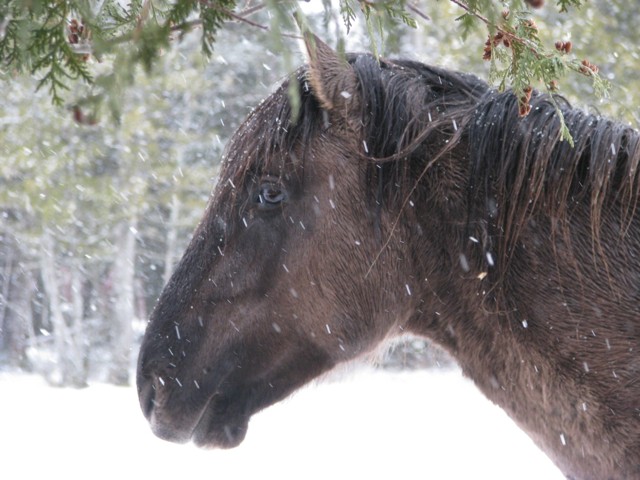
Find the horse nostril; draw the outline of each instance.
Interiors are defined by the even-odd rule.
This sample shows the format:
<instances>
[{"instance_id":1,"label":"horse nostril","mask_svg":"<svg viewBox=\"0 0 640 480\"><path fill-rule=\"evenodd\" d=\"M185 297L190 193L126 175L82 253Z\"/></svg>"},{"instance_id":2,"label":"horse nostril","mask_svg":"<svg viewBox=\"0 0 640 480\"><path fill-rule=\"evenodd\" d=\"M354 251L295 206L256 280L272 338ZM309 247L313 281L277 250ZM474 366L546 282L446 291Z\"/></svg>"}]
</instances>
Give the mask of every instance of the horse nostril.
<instances>
[{"instance_id":1,"label":"horse nostril","mask_svg":"<svg viewBox=\"0 0 640 480\"><path fill-rule=\"evenodd\" d=\"M147 378L138 378L138 393L140 405L144 415L149 420L153 411L155 404L155 387L154 383Z\"/></svg>"}]
</instances>

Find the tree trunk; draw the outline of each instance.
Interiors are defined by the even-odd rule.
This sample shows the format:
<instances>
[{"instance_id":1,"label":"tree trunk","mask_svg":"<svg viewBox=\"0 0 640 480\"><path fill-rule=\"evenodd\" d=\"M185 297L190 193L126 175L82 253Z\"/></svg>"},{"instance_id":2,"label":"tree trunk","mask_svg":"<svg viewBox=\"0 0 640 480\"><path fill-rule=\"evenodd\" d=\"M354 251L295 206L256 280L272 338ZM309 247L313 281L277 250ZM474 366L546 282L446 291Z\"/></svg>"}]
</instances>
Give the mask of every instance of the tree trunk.
<instances>
[{"instance_id":1,"label":"tree trunk","mask_svg":"<svg viewBox=\"0 0 640 480\"><path fill-rule=\"evenodd\" d=\"M19 262L19 253L16 246L0 237L3 261L0 265L0 351L5 358L4 363L19 368L29 369L27 353L28 342L32 332L32 323L30 301L33 290L33 280L31 274L22 267Z\"/></svg>"},{"instance_id":2,"label":"tree trunk","mask_svg":"<svg viewBox=\"0 0 640 480\"><path fill-rule=\"evenodd\" d=\"M114 292L114 319L112 341L112 348L113 358L110 366L109 377L109 382L118 385L129 385L130 379L132 344L133 340L133 331L132 324L135 315L134 302L135 281L134 271L135 259L136 223L134 219L127 223L123 222L118 229L119 233L116 244L117 248L117 254L113 268Z\"/></svg>"},{"instance_id":3,"label":"tree trunk","mask_svg":"<svg viewBox=\"0 0 640 480\"><path fill-rule=\"evenodd\" d=\"M8 364L27 370L31 369L28 358L27 351L30 341L33 337L33 323L31 307L30 303L33 290L33 281L31 275L27 272L14 272L11 291L7 299L8 306L6 311L3 329L7 343Z\"/></svg>"},{"instance_id":4,"label":"tree trunk","mask_svg":"<svg viewBox=\"0 0 640 480\"><path fill-rule=\"evenodd\" d=\"M82 318L75 315L75 308L69 309L71 313L69 324L65 318L59 279L56 274L55 253L54 242L49 233L45 232L42 239L41 260L42 280L49 305L50 317L52 327L57 360L54 368L47 375L49 381L58 386L64 386L83 387L87 385L87 372L83 342ZM81 296L79 292L73 292L73 279L71 293L74 297Z\"/></svg>"}]
</instances>

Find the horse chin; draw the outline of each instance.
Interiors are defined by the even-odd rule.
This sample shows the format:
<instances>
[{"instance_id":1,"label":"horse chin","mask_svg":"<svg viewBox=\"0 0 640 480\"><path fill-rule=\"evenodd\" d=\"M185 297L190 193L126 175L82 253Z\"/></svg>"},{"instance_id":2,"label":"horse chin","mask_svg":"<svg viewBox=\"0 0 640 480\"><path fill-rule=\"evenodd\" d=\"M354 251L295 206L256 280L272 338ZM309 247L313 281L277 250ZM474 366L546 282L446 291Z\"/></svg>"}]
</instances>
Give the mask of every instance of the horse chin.
<instances>
[{"instance_id":1,"label":"horse chin","mask_svg":"<svg viewBox=\"0 0 640 480\"><path fill-rule=\"evenodd\" d=\"M201 448L217 448L228 449L236 447L244 440L247 432L250 415L236 414L227 410L226 405L226 401L220 397L214 396L209 402L195 428L192 433L191 439L195 445Z\"/></svg>"},{"instance_id":2,"label":"horse chin","mask_svg":"<svg viewBox=\"0 0 640 480\"><path fill-rule=\"evenodd\" d=\"M230 422L223 424L217 425L213 428L203 427L199 425L193 433L192 441L197 447L207 449L221 448L222 449L229 449L237 447L244 439L246 435L248 427L248 420L244 420L237 422Z\"/></svg>"}]
</instances>

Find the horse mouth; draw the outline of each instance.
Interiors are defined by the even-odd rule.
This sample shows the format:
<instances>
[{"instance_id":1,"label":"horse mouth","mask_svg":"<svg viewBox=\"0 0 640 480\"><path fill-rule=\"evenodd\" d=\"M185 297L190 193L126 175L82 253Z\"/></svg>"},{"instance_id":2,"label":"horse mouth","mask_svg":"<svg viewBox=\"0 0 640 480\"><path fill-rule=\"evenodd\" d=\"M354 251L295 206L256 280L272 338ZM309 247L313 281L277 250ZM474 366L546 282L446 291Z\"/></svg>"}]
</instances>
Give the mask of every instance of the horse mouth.
<instances>
[{"instance_id":1,"label":"horse mouth","mask_svg":"<svg viewBox=\"0 0 640 480\"><path fill-rule=\"evenodd\" d=\"M153 375L141 366L138 371L137 383L140 404L154 434L161 439L177 443L192 443L201 448L216 448L229 449L238 446L245 438L251 416L261 410L283 399L294 390L333 366L323 352L314 350L315 358L308 353L305 359L305 368L300 368L300 363L284 357L275 361L276 365L267 371L256 369L231 370L221 367L219 373L199 383L184 381L178 389L173 382L163 381L160 376Z\"/></svg>"}]
</instances>

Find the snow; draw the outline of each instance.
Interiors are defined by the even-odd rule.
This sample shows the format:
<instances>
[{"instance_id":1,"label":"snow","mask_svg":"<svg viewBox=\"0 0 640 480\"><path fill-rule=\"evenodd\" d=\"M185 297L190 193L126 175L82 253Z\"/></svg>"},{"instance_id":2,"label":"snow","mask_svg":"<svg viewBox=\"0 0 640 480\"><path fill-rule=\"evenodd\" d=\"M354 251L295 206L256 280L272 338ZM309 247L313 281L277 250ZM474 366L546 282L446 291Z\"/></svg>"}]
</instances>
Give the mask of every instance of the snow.
<instances>
[{"instance_id":1,"label":"snow","mask_svg":"<svg viewBox=\"0 0 640 480\"><path fill-rule=\"evenodd\" d=\"M335 374L255 416L251 421L246 441L234 450L200 450L191 445L175 445L155 438L139 410L135 389L98 384L83 390L49 388L39 377L1 373L0 445L2 478L38 479L42 478L93 479L133 478L158 479L192 478L335 479L357 478L502 479L562 479L560 472L508 418L502 411L486 400L457 370L399 372L359 369L353 372Z\"/></svg>"}]
</instances>

